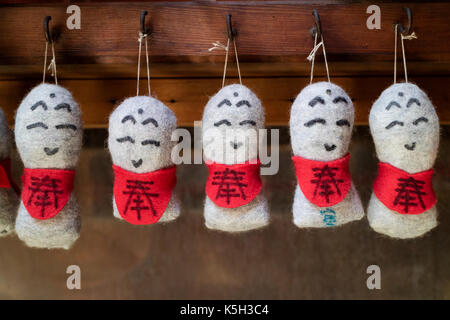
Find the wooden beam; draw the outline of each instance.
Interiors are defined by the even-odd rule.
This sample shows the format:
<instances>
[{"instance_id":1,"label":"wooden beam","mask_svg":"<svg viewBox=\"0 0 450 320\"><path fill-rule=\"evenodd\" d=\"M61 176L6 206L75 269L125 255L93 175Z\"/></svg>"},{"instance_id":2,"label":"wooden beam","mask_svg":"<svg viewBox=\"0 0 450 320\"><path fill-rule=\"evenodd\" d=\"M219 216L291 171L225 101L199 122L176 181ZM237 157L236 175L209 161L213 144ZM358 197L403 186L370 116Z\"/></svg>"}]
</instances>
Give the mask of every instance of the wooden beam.
<instances>
[{"instance_id":1,"label":"wooden beam","mask_svg":"<svg viewBox=\"0 0 450 320\"><path fill-rule=\"evenodd\" d=\"M84 126L88 128L106 127L109 115L117 104L126 97L135 95L136 83L135 79L85 80L63 80L60 84L68 88L82 107ZM178 118L178 125L183 126L192 126L194 120L201 120L203 109L210 96L220 89L221 82L220 78L207 79L203 78L182 78L178 79L153 79L152 84L152 93L175 111ZM306 77L244 78L244 83L258 95L266 109L267 125L276 126L288 125L290 107L293 100L299 92L310 80ZM332 80L342 86L353 99L356 111L356 124L367 124L369 111L373 102L385 88L392 83L392 77L337 77ZM450 124L450 110L448 106L450 95L450 77L418 77L410 79L415 82L427 92L437 108L441 123ZM9 121L12 125L15 111L24 95L35 85L35 81L12 80L14 81L0 81L0 101ZM145 92L146 84L144 80L141 84L141 92Z\"/></svg>"},{"instance_id":2,"label":"wooden beam","mask_svg":"<svg viewBox=\"0 0 450 320\"><path fill-rule=\"evenodd\" d=\"M420 61L450 61L450 55L448 19L450 15L450 2L413 3L381 2L381 30L368 30L366 24L368 3L348 3L332 0L315 2L285 1L241 1L169 2L165 1L133 3L120 2L114 3L79 3L81 10L81 30L70 30L66 29L66 8L69 2L42 4L2 5L0 12L2 35L0 39L0 64L41 65L44 50L43 19L47 14L52 16L51 25L60 35L56 45L57 62L67 64L92 63L135 63L137 56L137 36L140 12L144 9L149 10L149 19L153 33L150 38L151 62L215 62L223 60L223 52L207 52L213 41L226 41L225 15L229 13L233 15L233 22L238 32L237 40L241 61L264 62L304 61L313 46L313 40L308 31L313 24L312 10L317 9L321 18L324 37L330 61L391 61L394 41L393 23L397 21L406 22L405 6L411 7L414 17L414 29L419 38L406 43L408 59Z\"/></svg>"},{"instance_id":3,"label":"wooden beam","mask_svg":"<svg viewBox=\"0 0 450 320\"><path fill-rule=\"evenodd\" d=\"M136 79L137 64L57 64L58 79ZM210 78L221 77L223 73L223 63L210 63L151 63L150 70L152 79L157 78ZM300 62L249 62L239 63L243 77L305 77L310 75L311 66L306 59ZM367 62L338 62L329 63L331 77L374 76L391 76L393 72L393 61L383 62L379 61ZM31 79L37 80L42 79L42 65L0 65L0 80L8 80ZM450 62L431 61L427 62L408 61L408 73L410 77L419 76L450 76ZM316 62L314 70L315 76L326 76L324 64L320 59ZM237 77L237 68L233 61L228 64L227 77ZM141 76L146 76L146 67L141 66ZM399 63L399 76L402 76L403 69Z\"/></svg>"}]
</instances>

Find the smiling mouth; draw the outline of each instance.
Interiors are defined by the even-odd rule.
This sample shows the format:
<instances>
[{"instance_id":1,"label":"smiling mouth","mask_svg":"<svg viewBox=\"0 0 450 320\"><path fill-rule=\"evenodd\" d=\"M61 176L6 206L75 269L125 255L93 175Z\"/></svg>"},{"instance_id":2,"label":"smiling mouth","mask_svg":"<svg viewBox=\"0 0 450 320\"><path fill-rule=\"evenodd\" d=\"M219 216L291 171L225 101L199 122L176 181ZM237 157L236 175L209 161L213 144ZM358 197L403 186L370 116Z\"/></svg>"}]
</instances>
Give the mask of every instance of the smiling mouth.
<instances>
[{"instance_id":1,"label":"smiling mouth","mask_svg":"<svg viewBox=\"0 0 450 320\"><path fill-rule=\"evenodd\" d=\"M141 166L143 162L143 160L141 159L137 160L139 161L132 160L132 163L135 168L137 168Z\"/></svg>"},{"instance_id":2,"label":"smiling mouth","mask_svg":"<svg viewBox=\"0 0 450 320\"><path fill-rule=\"evenodd\" d=\"M416 145L416 142L412 142L414 143L408 144L410 145L406 144L404 146L406 149L411 151L415 149Z\"/></svg>"},{"instance_id":3,"label":"smiling mouth","mask_svg":"<svg viewBox=\"0 0 450 320\"><path fill-rule=\"evenodd\" d=\"M234 142L230 142L231 145L235 150L242 146L244 144L241 142L238 143Z\"/></svg>"},{"instance_id":4,"label":"smiling mouth","mask_svg":"<svg viewBox=\"0 0 450 320\"><path fill-rule=\"evenodd\" d=\"M327 151L329 152L334 150L336 147L336 145L332 144L333 145L324 144L324 146L326 150Z\"/></svg>"},{"instance_id":5,"label":"smiling mouth","mask_svg":"<svg viewBox=\"0 0 450 320\"><path fill-rule=\"evenodd\" d=\"M52 149L45 147L44 150L45 153L49 156L56 154L59 150L59 148L54 148Z\"/></svg>"}]
</instances>

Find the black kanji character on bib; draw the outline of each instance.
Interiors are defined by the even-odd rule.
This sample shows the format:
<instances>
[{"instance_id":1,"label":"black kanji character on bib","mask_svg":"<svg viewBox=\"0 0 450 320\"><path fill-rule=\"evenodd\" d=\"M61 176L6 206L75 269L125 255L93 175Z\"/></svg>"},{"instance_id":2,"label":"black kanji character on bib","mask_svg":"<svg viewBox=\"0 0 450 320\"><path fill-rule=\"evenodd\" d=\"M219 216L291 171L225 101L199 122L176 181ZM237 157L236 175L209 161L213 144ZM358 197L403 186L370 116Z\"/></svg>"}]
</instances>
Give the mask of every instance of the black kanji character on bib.
<instances>
[{"instance_id":1,"label":"black kanji character on bib","mask_svg":"<svg viewBox=\"0 0 450 320\"><path fill-rule=\"evenodd\" d=\"M330 202L330 196L336 193L341 196L341 192L339 188L339 184L344 182L344 180L335 178L336 172L340 169L336 167L330 167L326 165L321 168L313 168L314 176L317 179L312 179L310 182L316 185L314 192L314 198L319 192L319 195L324 196L327 203Z\"/></svg>"},{"instance_id":2,"label":"black kanji character on bib","mask_svg":"<svg viewBox=\"0 0 450 320\"><path fill-rule=\"evenodd\" d=\"M129 209L137 213L137 220L141 220L141 214L142 212L150 210L155 217L157 213L153 205L152 198L156 198L160 195L156 193L150 193L150 186L153 185L153 181L127 180L126 189L130 191L123 191L123 194L128 196L124 212L126 215Z\"/></svg>"},{"instance_id":3,"label":"black kanji character on bib","mask_svg":"<svg viewBox=\"0 0 450 320\"><path fill-rule=\"evenodd\" d=\"M425 210L425 205L422 198L423 195L426 195L426 193L422 191L425 183L424 181L417 180L412 177L406 178L408 179L403 178L399 178L397 186L399 187L394 190L398 193L394 201L394 205L399 205L403 206L405 213L408 213L409 207L415 207L419 205Z\"/></svg>"},{"instance_id":4,"label":"black kanji character on bib","mask_svg":"<svg viewBox=\"0 0 450 320\"><path fill-rule=\"evenodd\" d=\"M58 195L63 193L63 189L58 189L58 185L62 181L58 179L50 179L49 175L43 178L33 177L32 175L31 180L31 186L27 188L32 191L32 192L27 202L27 205L31 205L32 203L36 206L41 208L41 216L44 217L45 215L46 208L53 206L56 210L58 207Z\"/></svg>"},{"instance_id":5,"label":"black kanji character on bib","mask_svg":"<svg viewBox=\"0 0 450 320\"><path fill-rule=\"evenodd\" d=\"M214 172L213 180L212 185L219 185L218 190L216 195L216 199L222 198L226 198L227 204L230 204L230 199L234 197L238 197L245 200L246 196L244 192L244 187L249 186L246 184L241 182L246 172L237 171L227 168L223 171L218 171Z\"/></svg>"}]
</instances>

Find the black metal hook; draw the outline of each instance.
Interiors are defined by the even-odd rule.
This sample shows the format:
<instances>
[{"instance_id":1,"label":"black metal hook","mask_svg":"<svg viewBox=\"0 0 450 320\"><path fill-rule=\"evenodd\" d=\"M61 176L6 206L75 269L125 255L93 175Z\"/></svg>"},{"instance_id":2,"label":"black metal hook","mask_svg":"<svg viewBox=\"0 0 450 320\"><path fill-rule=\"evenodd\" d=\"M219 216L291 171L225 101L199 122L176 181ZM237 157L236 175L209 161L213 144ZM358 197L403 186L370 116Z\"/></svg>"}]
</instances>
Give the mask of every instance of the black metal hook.
<instances>
[{"instance_id":1,"label":"black metal hook","mask_svg":"<svg viewBox=\"0 0 450 320\"><path fill-rule=\"evenodd\" d=\"M407 14L408 19L408 23L406 27L406 29L400 22L396 22L394 25L394 29L396 24L401 34L406 35L411 34L412 30L413 19L412 12L409 7L404 7L405 10Z\"/></svg>"},{"instance_id":2,"label":"black metal hook","mask_svg":"<svg viewBox=\"0 0 450 320\"><path fill-rule=\"evenodd\" d=\"M314 17L315 21L315 25L310 29L310 33L314 38L317 34L317 38L320 39L322 35L321 25L320 18L319 14L318 14L317 10L314 9L312 13Z\"/></svg>"},{"instance_id":3,"label":"black metal hook","mask_svg":"<svg viewBox=\"0 0 450 320\"><path fill-rule=\"evenodd\" d=\"M151 29L147 28L146 27L145 19L146 21L146 15L149 13L145 10L141 12L140 23L140 32L144 35L145 35L149 34L150 30Z\"/></svg>"},{"instance_id":4,"label":"black metal hook","mask_svg":"<svg viewBox=\"0 0 450 320\"><path fill-rule=\"evenodd\" d=\"M51 33L49 29L49 21L51 20L51 16L46 16L44 19L44 31L45 37L47 42L51 44L53 42L53 38Z\"/></svg>"},{"instance_id":5,"label":"black metal hook","mask_svg":"<svg viewBox=\"0 0 450 320\"><path fill-rule=\"evenodd\" d=\"M228 14L226 18L227 24L227 33L228 37L230 40L234 40L234 38L237 34L237 30L232 27L231 14Z\"/></svg>"}]
</instances>

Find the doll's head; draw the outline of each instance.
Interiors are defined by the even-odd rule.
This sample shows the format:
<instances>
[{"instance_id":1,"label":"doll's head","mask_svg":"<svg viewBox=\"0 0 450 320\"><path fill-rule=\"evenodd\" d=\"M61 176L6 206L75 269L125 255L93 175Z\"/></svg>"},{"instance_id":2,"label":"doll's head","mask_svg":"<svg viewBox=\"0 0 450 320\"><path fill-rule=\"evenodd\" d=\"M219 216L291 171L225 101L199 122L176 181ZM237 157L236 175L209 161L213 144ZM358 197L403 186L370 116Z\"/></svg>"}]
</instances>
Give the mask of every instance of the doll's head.
<instances>
[{"instance_id":1,"label":"doll's head","mask_svg":"<svg viewBox=\"0 0 450 320\"><path fill-rule=\"evenodd\" d=\"M242 163L249 160L255 160L258 156L258 135L259 129L264 129L264 110L260 101L255 94L246 87L238 84L233 84L223 88L208 101L203 114L202 129L203 146L205 157L208 160L225 164L233 164Z\"/></svg>"},{"instance_id":2,"label":"doll's head","mask_svg":"<svg viewBox=\"0 0 450 320\"><path fill-rule=\"evenodd\" d=\"M82 133L81 110L69 91L62 87L57 85L43 83L32 89L28 95L24 98L19 107L16 114L15 127L15 137L18 150L26 168L44 168L67 169L75 167L78 159L82 144Z\"/></svg>"},{"instance_id":3,"label":"doll's head","mask_svg":"<svg viewBox=\"0 0 450 320\"><path fill-rule=\"evenodd\" d=\"M430 169L432 167L436 157L439 140L439 121L435 109L427 96L420 88L413 84L409 83L398 83L391 86L384 90L380 96L373 105L370 112L369 121L371 131L378 156L381 162L386 162L400 169L413 173Z\"/></svg>"},{"instance_id":4,"label":"doll's head","mask_svg":"<svg viewBox=\"0 0 450 320\"><path fill-rule=\"evenodd\" d=\"M109 134L108 143L113 163L118 166L126 170L137 173L143 173L153 171L174 165L171 159L171 151L176 142L171 141L172 132L177 128L177 121L173 112L159 100L148 96L138 96L125 99L114 111L109 118Z\"/></svg>"},{"instance_id":5,"label":"doll's head","mask_svg":"<svg viewBox=\"0 0 450 320\"><path fill-rule=\"evenodd\" d=\"M343 89L333 83L327 82L318 82L307 86L300 92L292 105L290 119L290 128L291 142L294 155L313 160L324 161L330 161L338 159L347 154L351 137L354 120L354 109L352 101Z\"/></svg>"},{"instance_id":6,"label":"doll's head","mask_svg":"<svg viewBox=\"0 0 450 320\"><path fill-rule=\"evenodd\" d=\"M3 160L9 158L10 156L11 151L12 147L12 136L11 131L8 125L6 118L2 109L0 109L0 160Z\"/></svg>"}]
</instances>

